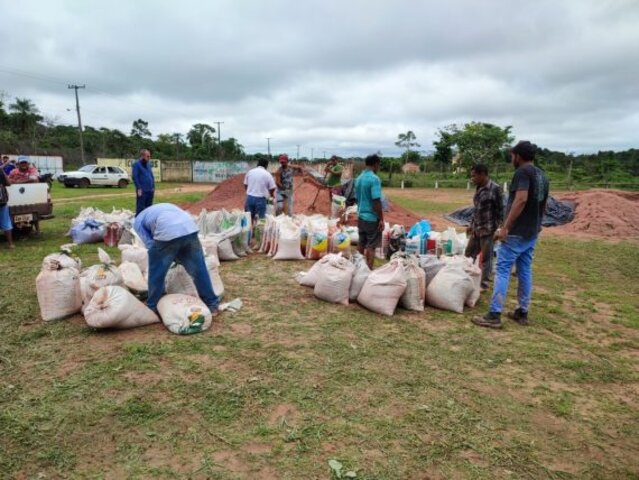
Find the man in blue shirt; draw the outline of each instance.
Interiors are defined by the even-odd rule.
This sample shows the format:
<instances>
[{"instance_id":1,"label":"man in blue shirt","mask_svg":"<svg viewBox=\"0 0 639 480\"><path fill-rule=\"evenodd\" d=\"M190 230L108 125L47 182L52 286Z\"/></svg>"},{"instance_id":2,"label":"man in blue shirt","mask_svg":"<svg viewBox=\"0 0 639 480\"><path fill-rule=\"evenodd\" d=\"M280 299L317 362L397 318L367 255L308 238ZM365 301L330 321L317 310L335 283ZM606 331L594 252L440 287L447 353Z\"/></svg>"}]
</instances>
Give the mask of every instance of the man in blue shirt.
<instances>
[{"instance_id":1,"label":"man in blue shirt","mask_svg":"<svg viewBox=\"0 0 639 480\"><path fill-rule=\"evenodd\" d=\"M173 204L161 203L145 209L136 216L134 223L134 228L148 249L148 260L149 266L148 283L149 287L147 304L150 309L157 312L157 304L165 292L165 281L168 270L174 261L182 265L193 280L199 296L215 317L218 313L219 299L215 294L206 265L202 247L198 237L198 228L189 214Z\"/></svg>"},{"instance_id":2,"label":"man in blue shirt","mask_svg":"<svg viewBox=\"0 0 639 480\"><path fill-rule=\"evenodd\" d=\"M384 227L384 220L381 200L382 196L381 191L381 182L379 178L376 174L380 168L381 158L377 155L371 155L365 158L366 169L357 177L355 184L355 192L357 200L358 210L358 225L359 235L358 248L359 252L365 255L367 263L370 269L373 269L373 265L375 253L375 249L380 246Z\"/></svg>"},{"instance_id":3,"label":"man in blue shirt","mask_svg":"<svg viewBox=\"0 0 639 480\"><path fill-rule=\"evenodd\" d=\"M149 161L151 154L149 150L141 149L139 159L133 164L132 171L132 177L136 190L136 216L146 208L151 206L153 202L155 183L151 165Z\"/></svg>"}]
</instances>

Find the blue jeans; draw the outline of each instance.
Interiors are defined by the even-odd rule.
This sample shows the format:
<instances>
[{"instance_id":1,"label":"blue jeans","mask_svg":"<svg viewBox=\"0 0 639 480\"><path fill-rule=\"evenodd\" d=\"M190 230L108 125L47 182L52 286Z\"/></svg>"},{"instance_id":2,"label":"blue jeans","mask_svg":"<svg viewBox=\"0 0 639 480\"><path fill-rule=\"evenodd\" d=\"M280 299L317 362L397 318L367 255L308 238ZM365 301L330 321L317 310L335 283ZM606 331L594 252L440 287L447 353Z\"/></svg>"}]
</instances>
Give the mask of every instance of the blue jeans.
<instances>
[{"instance_id":1,"label":"blue jeans","mask_svg":"<svg viewBox=\"0 0 639 480\"><path fill-rule=\"evenodd\" d=\"M532 269L533 253L536 245L537 237L526 239L520 236L509 235L506 240L501 243L497 250L496 276L495 276L492 300L490 306L490 312L501 313L506 298L513 265L516 264L518 280L518 303L522 311L527 312L530 304L532 288Z\"/></svg>"},{"instance_id":2,"label":"blue jeans","mask_svg":"<svg viewBox=\"0 0 639 480\"><path fill-rule=\"evenodd\" d=\"M143 191L141 196L137 196L137 190L136 192L136 216L145 209L153 205L153 201L154 195L154 191L146 192Z\"/></svg>"},{"instance_id":3,"label":"blue jeans","mask_svg":"<svg viewBox=\"0 0 639 480\"><path fill-rule=\"evenodd\" d=\"M219 303L219 299L214 293L211 281L206 265L202 247L196 232L191 234L168 241L155 241L148 251L148 262L149 266L148 281L149 288L147 304L150 309L157 311L157 304L165 292L165 283L167 272L174 261L182 265L193 280L200 298L211 311L217 310Z\"/></svg>"},{"instance_id":4,"label":"blue jeans","mask_svg":"<svg viewBox=\"0 0 639 480\"><path fill-rule=\"evenodd\" d=\"M267 205L265 197L255 197L248 194L245 203L245 211L250 212L252 220L257 217L261 219L265 218Z\"/></svg>"}]
</instances>

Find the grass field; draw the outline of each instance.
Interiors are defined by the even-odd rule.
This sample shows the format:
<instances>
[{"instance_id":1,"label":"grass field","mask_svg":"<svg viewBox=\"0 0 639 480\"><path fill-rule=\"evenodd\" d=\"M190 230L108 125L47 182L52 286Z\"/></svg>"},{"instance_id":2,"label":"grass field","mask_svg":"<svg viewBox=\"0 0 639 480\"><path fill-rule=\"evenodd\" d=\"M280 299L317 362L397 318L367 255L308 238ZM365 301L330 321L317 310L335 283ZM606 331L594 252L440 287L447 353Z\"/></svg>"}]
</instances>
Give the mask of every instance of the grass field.
<instances>
[{"instance_id":1,"label":"grass field","mask_svg":"<svg viewBox=\"0 0 639 480\"><path fill-rule=\"evenodd\" d=\"M188 337L172 336L159 325L119 332L93 332L78 317L45 325L39 320L34 281L42 258L65 242L70 221L86 199L55 207L56 218L42 224L42 237L19 240L13 252L1 240L2 295L0 301L0 478L167 478L260 479L337 478L327 462L337 460L358 479L519 478L639 478L639 250L636 243L612 243L542 237L536 255L531 327L507 324L503 331L489 331L471 326L469 317L486 309L485 295L477 308L462 315L428 309L422 314L399 311L392 319L373 314L355 305L347 307L322 303L292 279L293 273L310 268L307 262L276 263L261 255L221 265L228 299L241 297L245 305L238 314L223 316L210 332ZM464 201L436 203L390 191L391 198L424 217ZM133 207L132 197L99 198L89 203L101 209ZM97 261L96 246L82 246L78 251L86 266ZM205 192L170 194L176 204L199 200ZM54 202L69 191L55 190Z\"/></svg>"}]
</instances>

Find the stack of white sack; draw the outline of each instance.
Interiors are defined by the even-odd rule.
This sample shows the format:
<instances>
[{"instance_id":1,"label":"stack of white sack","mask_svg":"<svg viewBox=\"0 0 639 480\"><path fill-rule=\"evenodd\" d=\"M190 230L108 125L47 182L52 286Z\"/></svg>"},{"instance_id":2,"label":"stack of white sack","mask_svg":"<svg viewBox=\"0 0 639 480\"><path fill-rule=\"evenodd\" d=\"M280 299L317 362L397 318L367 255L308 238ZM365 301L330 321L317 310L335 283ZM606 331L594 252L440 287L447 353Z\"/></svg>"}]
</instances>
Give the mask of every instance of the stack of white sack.
<instances>
[{"instance_id":1,"label":"stack of white sack","mask_svg":"<svg viewBox=\"0 0 639 480\"><path fill-rule=\"evenodd\" d=\"M101 263L90 267L82 271L80 278L80 288L82 299L82 311L87 307L96 291L102 287L109 286L122 286L124 283L121 273L113 263L109 255L102 249L98 247L98 256Z\"/></svg>"},{"instance_id":2,"label":"stack of white sack","mask_svg":"<svg viewBox=\"0 0 639 480\"><path fill-rule=\"evenodd\" d=\"M251 233L251 219L249 213L238 210L234 210L230 212L223 210L207 212L206 210L202 210L198 216L194 218L199 230L199 234L201 238L215 239L218 243L218 250L217 255L220 260L225 261L236 260L252 252L250 247Z\"/></svg>"},{"instance_id":3,"label":"stack of white sack","mask_svg":"<svg viewBox=\"0 0 639 480\"><path fill-rule=\"evenodd\" d=\"M452 311L458 313L463 313L464 306L474 307L479 299L480 293L481 271L477 263L473 263L472 259L464 256L456 256L452 257L443 257L446 263L436 274L428 284L426 291L426 304L444 310Z\"/></svg>"},{"instance_id":4,"label":"stack of white sack","mask_svg":"<svg viewBox=\"0 0 639 480\"><path fill-rule=\"evenodd\" d=\"M81 263L79 259L73 257L68 249L61 252L46 256L43 261L41 270L36 279L36 291L42 319L46 321L58 320L72 315L80 311L82 304L82 298L80 290L80 275Z\"/></svg>"},{"instance_id":5,"label":"stack of white sack","mask_svg":"<svg viewBox=\"0 0 639 480\"><path fill-rule=\"evenodd\" d=\"M388 263L371 272L366 264L365 258L357 252L349 261L340 254L328 254L315 263L308 272L300 272L295 276L299 284L314 288L315 295L320 299L335 303L348 304L347 298L358 303L371 311L386 315L392 315L397 306L414 311L424 311L425 304L438 308L462 313L464 306L474 307L479 299L481 272L477 264L469 258L461 256L445 257L438 258L430 255L417 256L403 252L396 252Z\"/></svg>"}]
</instances>

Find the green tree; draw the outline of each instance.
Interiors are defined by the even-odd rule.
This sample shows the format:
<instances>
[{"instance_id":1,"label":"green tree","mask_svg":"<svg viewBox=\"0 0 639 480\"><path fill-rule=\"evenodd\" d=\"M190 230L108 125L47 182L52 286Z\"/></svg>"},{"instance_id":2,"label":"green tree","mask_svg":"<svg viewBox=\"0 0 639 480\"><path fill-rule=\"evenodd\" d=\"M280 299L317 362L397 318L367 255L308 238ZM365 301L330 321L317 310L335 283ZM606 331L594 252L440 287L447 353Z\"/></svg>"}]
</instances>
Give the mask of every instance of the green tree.
<instances>
[{"instance_id":1,"label":"green tree","mask_svg":"<svg viewBox=\"0 0 639 480\"><path fill-rule=\"evenodd\" d=\"M450 131L450 127L444 127L443 129L439 129L437 133L438 139L433 142L435 149L433 157L434 162L440 165L442 172L452 163L453 155L453 151L452 147L454 143L453 135Z\"/></svg>"},{"instance_id":2,"label":"green tree","mask_svg":"<svg viewBox=\"0 0 639 480\"><path fill-rule=\"evenodd\" d=\"M13 124L15 133L23 139L33 138L35 134L35 130L37 123L43 119L34 103L30 100L26 98L16 98L14 103L8 106L11 112L12 112L10 116Z\"/></svg>"},{"instance_id":3,"label":"green tree","mask_svg":"<svg viewBox=\"0 0 639 480\"><path fill-rule=\"evenodd\" d=\"M406 149L403 156L404 162L408 161L408 153L412 147L420 147L421 145L416 142L416 137L414 133L410 130L405 133L398 134L398 140L394 143L398 147Z\"/></svg>"},{"instance_id":4,"label":"green tree","mask_svg":"<svg viewBox=\"0 0 639 480\"><path fill-rule=\"evenodd\" d=\"M186 136L187 139L192 148L191 154L192 158L199 159L210 159L215 151L216 150L215 146L216 140L215 135L216 129L209 125L201 123L197 123L192 126Z\"/></svg>"},{"instance_id":5,"label":"green tree","mask_svg":"<svg viewBox=\"0 0 639 480\"><path fill-rule=\"evenodd\" d=\"M474 122L466 123L462 128L455 125L450 126L453 142L457 147L459 154L462 168L469 170L472 165L476 163L481 163L493 165L497 168L503 158L502 154L503 148L515 139L511 134L512 127L508 126L504 128L488 123Z\"/></svg>"},{"instance_id":6,"label":"green tree","mask_svg":"<svg viewBox=\"0 0 639 480\"><path fill-rule=\"evenodd\" d=\"M244 148L235 138L231 137L221 141L219 146L221 151L221 155L223 158L236 159L240 159L244 158Z\"/></svg>"},{"instance_id":7,"label":"green tree","mask_svg":"<svg viewBox=\"0 0 639 480\"><path fill-rule=\"evenodd\" d=\"M131 137L136 137L140 139L151 139L152 135L148 127L148 122L141 119L136 119L132 124L132 128L130 134Z\"/></svg>"}]
</instances>

